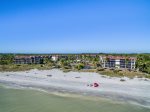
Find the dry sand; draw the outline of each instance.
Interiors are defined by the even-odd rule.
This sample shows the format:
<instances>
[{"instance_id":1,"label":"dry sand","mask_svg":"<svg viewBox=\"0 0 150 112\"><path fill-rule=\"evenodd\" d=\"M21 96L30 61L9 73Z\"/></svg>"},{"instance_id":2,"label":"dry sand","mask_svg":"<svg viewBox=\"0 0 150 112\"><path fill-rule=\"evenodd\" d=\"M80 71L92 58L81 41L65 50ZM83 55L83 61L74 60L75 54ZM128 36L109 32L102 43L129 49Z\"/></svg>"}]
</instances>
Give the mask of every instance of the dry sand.
<instances>
[{"instance_id":1,"label":"dry sand","mask_svg":"<svg viewBox=\"0 0 150 112\"><path fill-rule=\"evenodd\" d=\"M124 77L125 78L120 78L114 77L112 78L95 73L81 72L71 72L65 73L60 70L56 69L50 70L38 70L34 69L34 70L19 72L1 72L0 75L0 82L1 84L13 87L26 88L31 88L45 90L49 92L54 92L71 93L75 93L83 95L87 95L100 97L109 98L115 100L119 100L128 102L132 102L138 104L150 107L150 81L149 79L141 78L137 78L131 79ZM95 87L86 86L93 83L96 82L100 84L100 86L95 88ZM120 81L120 79L124 79L126 81Z\"/></svg>"}]
</instances>

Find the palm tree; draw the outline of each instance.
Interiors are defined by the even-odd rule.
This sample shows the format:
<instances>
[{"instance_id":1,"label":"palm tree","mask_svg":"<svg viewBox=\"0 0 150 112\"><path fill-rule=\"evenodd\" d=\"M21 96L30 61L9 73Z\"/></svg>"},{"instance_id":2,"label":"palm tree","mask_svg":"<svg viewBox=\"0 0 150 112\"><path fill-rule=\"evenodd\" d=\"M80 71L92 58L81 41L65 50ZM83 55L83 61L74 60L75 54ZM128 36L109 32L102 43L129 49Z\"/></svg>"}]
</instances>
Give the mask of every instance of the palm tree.
<instances>
[{"instance_id":1,"label":"palm tree","mask_svg":"<svg viewBox=\"0 0 150 112\"><path fill-rule=\"evenodd\" d=\"M125 63L125 68L126 68L129 62L129 58L127 57L126 56Z\"/></svg>"},{"instance_id":2,"label":"palm tree","mask_svg":"<svg viewBox=\"0 0 150 112\"><path fill-rule=\"evenodd\" d=\"M136 66L139 70L140 71L145 72L149 72L150 70L150 64L149 66L150 62L150 56L148 55L138 55L137 58Z\"/></svg>"},{"instance_id":3,"label":"palm tree","mask_svg":"<svg viewBox=\"0 0 150 112\"><path fill-rule=\"evenodd\" d=\"M93 58L92 62L95 67L98 67L99 62L99 58L95 57L96 58Z\"/></svg>"}]
</instances>

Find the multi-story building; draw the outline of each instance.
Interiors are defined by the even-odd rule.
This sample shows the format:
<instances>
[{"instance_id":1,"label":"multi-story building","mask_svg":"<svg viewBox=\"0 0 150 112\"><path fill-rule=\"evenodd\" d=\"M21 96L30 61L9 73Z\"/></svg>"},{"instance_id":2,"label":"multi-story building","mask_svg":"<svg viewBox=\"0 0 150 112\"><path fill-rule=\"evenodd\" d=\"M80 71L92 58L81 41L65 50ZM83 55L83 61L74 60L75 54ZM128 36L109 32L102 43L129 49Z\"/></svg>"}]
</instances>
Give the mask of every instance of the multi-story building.
<instances>
[{"instance_id":1,"label":"multi-story building","mask_svg":"<svg viewBox=\"0 0 150 112\"><path fill-rule=\"evenodd\" d=\"M124 69L128 69L132 70L135 69L135 65L136 59L135 57L131 57L119 56L100 56L100 58L102 65L103 68L113 68Z\"/></svg>"},{"instance_id":2,"label":"multi-story building","mask_svg":"<svg viewBox=\"0 0 150 112\"><path fill-rule=\"evenodd\" d=\"M14 60L14 64L42 64L45 57L46 58L51 58L49 57L45 56L47 57L43 56L15 56Z\"/></svg>"},{"instance_id":3,"label":"multi-story building","mask_svg":"<svg viewBox=\"0 0 150 112\"><path fill-rule=\"evenodd\" d=\"M14 64L31 64L33 61L32 57L30 56L15 56L14 60Z\"/></svg>"}]
</instances>

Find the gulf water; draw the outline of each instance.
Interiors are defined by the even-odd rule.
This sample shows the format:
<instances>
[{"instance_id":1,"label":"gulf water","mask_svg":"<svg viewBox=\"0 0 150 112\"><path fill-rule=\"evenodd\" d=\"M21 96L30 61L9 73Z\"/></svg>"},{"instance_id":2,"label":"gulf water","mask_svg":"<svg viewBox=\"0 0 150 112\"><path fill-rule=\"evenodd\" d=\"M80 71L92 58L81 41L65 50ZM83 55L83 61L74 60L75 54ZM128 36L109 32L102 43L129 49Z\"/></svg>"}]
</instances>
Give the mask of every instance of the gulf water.
<instances>
[{"instance_id":1,"label":"gulf water","mask_svg":"<svg viewBox=\"0 0 150 112\"><path fill-rule=\"evenodd\" d=\"M7 88L0 86L0 112L150 112L150 109L148 108L137 105L136 105L129 103L121 103L113 101L101 99L98 99L86 96L82 97L71 97L71 94L69 97L58 95L48 93L40 91L23 89L17 89Z\"/></svg>"}]
</instances>

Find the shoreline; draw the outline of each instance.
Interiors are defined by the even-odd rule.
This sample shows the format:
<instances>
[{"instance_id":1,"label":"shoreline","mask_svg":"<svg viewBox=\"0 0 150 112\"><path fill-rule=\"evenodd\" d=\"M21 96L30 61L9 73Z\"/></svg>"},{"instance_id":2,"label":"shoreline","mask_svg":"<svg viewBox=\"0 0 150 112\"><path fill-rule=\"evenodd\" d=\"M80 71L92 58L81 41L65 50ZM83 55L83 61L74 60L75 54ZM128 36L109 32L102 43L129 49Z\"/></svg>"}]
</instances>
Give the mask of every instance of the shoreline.
<instances>
[{"instance_id":1,"label":"shoreline","mask_svg":"<svg viewBox=\"0 0 150 112\"><path fill-rule=\"evenodd\" d=\"M145 106L150 107L150 94L149 96L150 90L150 80L145 81L145 80L141 78L137 78L131 79L124 77L125 81L123 82L120 81L121 78L115 77L111 77L111 78L107 76L105 77L96 73L84 72L69 72L65 73L60 70L56 69L48 70L35 70L34 68L34 70L18 72L6 72L0 73L0 84L5 85L10 87L14 87L21 88L21 87L26 88L31 88L38 89L46 91L50 93L54 92L63 93L76 94L78 95L91 96L103 98L107 98L113 100L127 102L131 102L139 104ZM97 88L89 87L86 85L94 82L98 82L101 86Z\"/></svg>"},{"instance_id":2,"label":"shoreline","mask_svg":"<svg viewBox=\"0 0 150 112\"><path fill-rule=\"evenodd\" d=\"M66 98L80 99L88 101L97 101L108 102L112 104L130 104L136 106L141 106L139 107L150 109L150 106L148 105L142 105L142 104L131 101L125 101L113 99L112 98L100 97L92 95L78 94L65 92L61 93L63 92L55 92L57 91L53 92L49 92L45 90L42 89L32 88L31 87L29 88L24 87L23 89L23 87L19 88L7 86L5 85L1 85L0 83L0 87L7 89L13 89L26 91L30 90L28 91L40 92L44 93L44 94L56 96Z\"/></svg>"}]
</instances>

